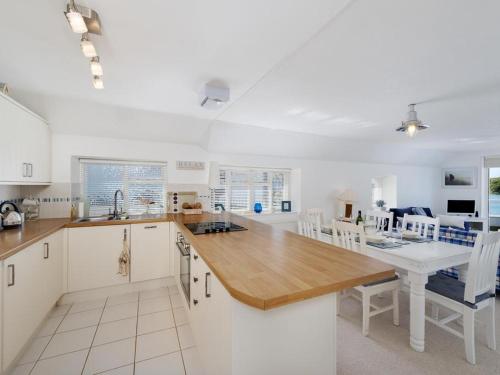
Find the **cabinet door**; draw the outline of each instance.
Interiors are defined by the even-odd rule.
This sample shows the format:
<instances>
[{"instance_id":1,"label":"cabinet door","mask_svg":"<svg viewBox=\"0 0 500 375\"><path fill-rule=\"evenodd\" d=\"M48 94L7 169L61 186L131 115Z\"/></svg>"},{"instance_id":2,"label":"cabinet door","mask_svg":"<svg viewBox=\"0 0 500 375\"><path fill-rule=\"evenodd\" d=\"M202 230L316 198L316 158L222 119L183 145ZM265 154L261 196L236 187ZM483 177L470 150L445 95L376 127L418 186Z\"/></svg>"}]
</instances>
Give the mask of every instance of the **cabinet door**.
<instances>
[{"instance_id":1,"label":"cabinet door","mask_svg":"<svg viewBox=\"0 0 500 375\"><path fill-rule=\"evenodd\" d=\"M48 312L61 296L63 291L63 230L61 230L42 240L43 250L42 258L45 293L45 300L44 302Z\"/></svg>"},{"instance_id":2,"label":"cabinet door","mask_svg":"<svg viewBox=\"0 0 500 375\"><path fill-rule=\"evenodd\" d=\"M159 223L131 224L131 281L134 282L162 278L166 277L170 275L170 252L169 223L163 222Z\"/></svg>"},{"instance_id":3,"label":"cabinet door","mask_svg":"<svg viewBox=\"0 0 500 375\"><path fill-rule=\"evenodd\" d=\"M28 180L31 182L40 182L45 183L50 182L51 178L50 174L51 168L51 143L49 126L36 117L32 117L26 120L25 126L29 128L31 142L27 142L29 149L26 150L27 159L29 160L29 164L28 168L29 174Z\"/></svg>"},{"instance_id":4,"label":"cabinet door","mask_svg":"<svg viewBox=\"0 0 500 375\"><path fill-rule=\"evenodd\" d=\"M3 304L4 308L3 315L3 368L6 369L16 357L23 347L28 341L47 313L44 309L44 292L42 268L42 243L38 242L3 261Z\"/></svg>"},{"instance_id":5,"label":"cabinet door","mask_svg":"<svg viewBox=\"0 0 500 375\"><path fill-rule=\"evenodd\" d=\"M109 226L98 226L79 228L72 228L68 229L68 256L69 260L68 271L68 286L70 292L75 291L102 287L129 283L129 276L118 275L119 265L118 261L124 247L124 237L127 236L127 245L130 252L130 225L111 225Z\"/></svg>"},{"instance_id":6,"label":"cabinet door","mask_svg":"<svg viewBox=\"0 0 500 375\"><path fill-rule=\"evenodd\" d=\"M23 137L22 126L22 111L8 99L0 95L0 127L3 141L0 150L0 181L5 182L18 182L23 180L25 161L23 159L21 143Z\"/></svg>"}]
</instances>

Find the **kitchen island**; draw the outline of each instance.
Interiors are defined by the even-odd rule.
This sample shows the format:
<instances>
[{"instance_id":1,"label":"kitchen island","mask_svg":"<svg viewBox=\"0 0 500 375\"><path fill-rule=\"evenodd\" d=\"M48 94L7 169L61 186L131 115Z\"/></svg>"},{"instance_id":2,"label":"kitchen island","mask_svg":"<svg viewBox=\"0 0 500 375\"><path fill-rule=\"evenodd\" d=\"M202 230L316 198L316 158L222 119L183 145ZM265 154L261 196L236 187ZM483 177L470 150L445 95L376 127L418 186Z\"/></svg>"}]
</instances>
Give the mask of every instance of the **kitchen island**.
<instances>
[{"instance_id":1,"label":"kitchen island","mask_svg":"<svg viewBox=\"0 0 500 375\"><path fill-rule=\"evenodd\" d=\"M225 213L218 215L209 214L197 215L172 215L176 229L190 245L191 283L185 301L195 340L204 366L209 374L336 374L336 293L344 289L394 276L394 268L374 259L239 216ZM184 224L209 221L228 221L246 227L247 231L193 235ZM175 275L180 288L180 275Z\"/></svg>"}]
</instances>

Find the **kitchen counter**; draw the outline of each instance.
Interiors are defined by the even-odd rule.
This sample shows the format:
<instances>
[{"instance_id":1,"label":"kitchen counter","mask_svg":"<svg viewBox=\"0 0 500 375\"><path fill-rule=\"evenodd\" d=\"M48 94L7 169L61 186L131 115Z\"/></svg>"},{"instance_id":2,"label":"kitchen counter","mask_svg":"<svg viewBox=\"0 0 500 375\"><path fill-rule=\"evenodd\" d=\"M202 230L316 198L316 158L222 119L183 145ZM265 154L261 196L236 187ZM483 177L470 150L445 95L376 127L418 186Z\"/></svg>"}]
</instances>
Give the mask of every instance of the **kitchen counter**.
<instances>
[{"instance_id":1,"label":"kitchen counter","mask_svg":"<svg viewBox=\"0 0 500 375\"><path fill-rule=\"evenodd\" d=\"M233 298L248 305L264 310L339 291L348 288L394 276L394 270L391 266L366 256L315 240L234 214L213 214L205 213L201 215L189 215L175 214L171 216L179 226L185 238L194 248L218 278ZM182 224L209 221L223 221L225 216L228 220L249 229L245 231L200 235L194 235Z\"/></svg>"},{"instance_id":2,"label":"kitchen counter","mask_svg":"<svg viewBox=\"0 0 500 375\"><path fill-rule=\"evenodd\" d=\"M0 260L3 260L38 241L63 228L71 221L66 218L61 219L41 219L34 221L29 221L25 222L22 228L3 229L0 233Z\"/></svg>"}]
</instances>

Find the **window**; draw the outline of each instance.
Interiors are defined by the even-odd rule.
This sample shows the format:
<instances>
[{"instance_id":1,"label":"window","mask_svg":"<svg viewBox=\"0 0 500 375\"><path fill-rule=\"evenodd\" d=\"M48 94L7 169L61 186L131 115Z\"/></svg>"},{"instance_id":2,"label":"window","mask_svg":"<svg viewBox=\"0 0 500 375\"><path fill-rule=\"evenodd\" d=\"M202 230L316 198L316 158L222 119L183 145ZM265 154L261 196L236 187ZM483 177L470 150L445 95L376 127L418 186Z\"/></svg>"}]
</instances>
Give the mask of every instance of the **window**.
<instances>
[{"instance_id":1,"label":"window","mask_svg":"<svg viewBox=\"0 0 500 375\"><path fill-rule=\"evenodd\" d=\"M223 204L226 210L230 211L243 213L253 211L254 204L258 202L262 204L263 212L274 212L281 211L281 204L282 200L287 200L289 196L289 188L290 170L271 170L255 168L243 168L221 167L219 171L219 185L212 190L214 204Z\"/></svg>"},{"instance_id":2,"label":"window","mask_svg":"<svg viewBox=\"0 0 500 375\"><path fill-rule=\"evenodd\" d=\"M124 200L119 195L119 208L123 205L123 209L129 214L156 213L164 212L166 198L166 163L136 162L89 159L80 159L80 165L83 196L89 207L89 216L97 216L107 214L114 209L114 195L116 190L120 189L124 194Z\"/></svg>"}]
</instances>

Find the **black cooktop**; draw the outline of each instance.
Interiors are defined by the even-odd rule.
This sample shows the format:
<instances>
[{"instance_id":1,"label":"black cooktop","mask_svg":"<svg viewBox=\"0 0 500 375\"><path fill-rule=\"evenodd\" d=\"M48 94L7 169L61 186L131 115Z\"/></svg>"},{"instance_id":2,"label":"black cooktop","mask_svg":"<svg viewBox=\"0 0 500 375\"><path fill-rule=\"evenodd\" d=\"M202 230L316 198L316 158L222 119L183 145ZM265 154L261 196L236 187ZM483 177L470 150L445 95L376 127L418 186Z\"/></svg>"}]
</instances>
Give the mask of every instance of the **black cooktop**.
<instances>
[{"instance_id":1,"label":"black cooktop","mask_svg":"<svg viewBox=\"0 0 500 375\"><path fill-rule=\"evenodd\" d=\"M215 222L209 222L193 223L185 224L186 227L195 235L214 233L230 232L237 231L243 231L248 229L230 222L217 221Z\"/></svg>"}]
</instances>

